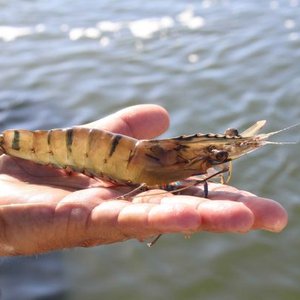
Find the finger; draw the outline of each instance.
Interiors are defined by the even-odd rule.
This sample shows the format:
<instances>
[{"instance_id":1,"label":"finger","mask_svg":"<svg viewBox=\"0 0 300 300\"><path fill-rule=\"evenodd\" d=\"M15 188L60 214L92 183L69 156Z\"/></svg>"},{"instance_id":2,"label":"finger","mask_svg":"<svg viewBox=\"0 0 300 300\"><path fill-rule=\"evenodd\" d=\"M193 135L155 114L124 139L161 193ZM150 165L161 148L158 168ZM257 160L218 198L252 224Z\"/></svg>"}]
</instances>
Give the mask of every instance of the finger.
<instances>
[{"instance_id":1,"label":"finger","mask_svg":"<svg viewBox=\"0 0 300 300\"><path fill-rule=\"evenodd\" d=\"M205 198L202 198L190 196L183 196L179 195L181 196L167 197L162 199L161 203L165 204L169 203L178 204L184 204L188 206L194 207L197 211L202 221L201 230L212 232L247 232L253 228L255 217L252 211L246 206L242 203L224 200L212 201Z\"/></svg>"},{"instance_id":2,"label":"finger","mask_svg":"<svg viewBox=\"0 0 300 300\"><path fill-rule=\"evenodd\" d=\"M279 232L283 230L286 226L288 221L288 216L286 210L277 202L271 199L259 197L249 192L237 189L233 187L227 185L215 184L211 184L210 187L209 198L213 200L224 200L224 199L238 202L242 203L251 210L255 218L253 226L253 229L262 229L274 232Z\"/></svg>"},{"instance_id":3,"label":"finger","mask_svg":"<svg viewBox=\"0 0 300 300\"><path fill-rule=\"evenodd\" d=\"M94 208L91 214L91 222L90 224L92 228L98 228L113 227L115 232L114 236L118 237L122 235L123 239L136 238L141 240L154 235L162 233L183 232L188 233L197 231L201 226L201 217L198 213L197 210L190 206L178 203L171 203L158 205L151 203L126 203L123 201L110 201L108 202L104 202L100 205Z\"/></svg>"},{"instance_id":4,"label":"finger","mask_svg":"<svg viewBox=\"0 0 300 300\"><path fill-rule=\"evenodd\" d=\"M201 219L197 210L190 206L179 204L165 204L158 205L150 203L132 203L127 201L119 200L104 201L100 199L88 202L84 202L80 196L76 202L65 201L61 202L56 208L55 213L55 222L60 223L61 232L68 235L60 237L55 237L67 243L66 247L75 246L82 246L86 247L95 245L111 243L132 238L143 240L157 234L162 233L182 232L189 233L197 231L201 225Z\"/></svg>"},{"instance_id":5,"label":"finger","mask_svg":"<svg viewBox=\"0 0 300 300\"><path fill-rule=\"evenodd\" d=\"M209 195L214 201L209 200L205 198L192 196L172 196L164 191L158 190L148 191L134 198L133 202L170 203L179 203L201 208L203 223L203 230L212 231L245 232L251 229L261 229L279 233L287 224L287 213L279 203L269 199L256 197L247 192L243 193L232 187L219 185L219 191Z\"/></svg>"},{"instance_id":6,"label":"finger","mask_svg":"<svg viewBox=\"0 0 300 300\"><path fill-rule=\"evenodd\" d=\"M286 211L279 203L275 201L270 199L251 196L241 196L237 201L241 202L250 209L253 213L255 217L255 221L253 225L253 229L262 229L274 232L279 232L283 230L287 226L288 220L288 215Z\"/></svg>"},{"instance_id":7,"label":"finger","mask_svg":"<svg viewBox=\"0 0 300 300\"><path fill-rule=\"evenodd\" d=\"M161 190L151 190L143 193L134 198L133 202L147 203L159 203L162 205L184 205L196 211L199 218L201 218L202 222L201 228L198 228L197 231L202 230L213 232L247 232L253 228L255 217L252 211L247 206L242 203L224 200L212 201L205 198L196 197L192 196L172 195Z\"/></svg>"},{"instance_id":8,"label":"finger","mask_svg":"<svg viewBox=\"0 0 300 300\"><path fill-rule=\"evenodd\" d=\"M94 122L84 125L84 126L104 129L110 131L127 135L140 139L147 139L155 137L163 133L169 126L169 118L168 113L165 109L160 106L151 104L144 104L129 107L121 110L104 118Z\"/></svg>"}]
</instances>

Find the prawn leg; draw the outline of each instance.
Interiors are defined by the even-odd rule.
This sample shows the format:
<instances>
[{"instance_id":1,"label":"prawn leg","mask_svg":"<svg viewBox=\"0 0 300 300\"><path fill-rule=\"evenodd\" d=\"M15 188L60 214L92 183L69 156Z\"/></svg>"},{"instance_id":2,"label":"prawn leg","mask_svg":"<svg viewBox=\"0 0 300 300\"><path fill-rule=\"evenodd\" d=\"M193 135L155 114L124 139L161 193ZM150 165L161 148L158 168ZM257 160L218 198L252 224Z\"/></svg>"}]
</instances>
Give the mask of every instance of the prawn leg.
<instances>
[{"instance_id":1,"label":"prawn leg","mask_svg":"<svg viewBox=\"0 0 300 300\"><path fill-rule=\"evenodd\" d=\"M149 247L152 247L159 239L162 235L163 234L160 234L156 236L152 241L147 243L148 248Z\"/></svg>"},{"instance_id":2,"label":"prawn leg","mask_svg":"<svg viewBox=\"0 0 300 300\"><path fill-rule=\"evenodd\" d=\"M200 180L193 180L193 182L189 185L183 186L183 187L170 192L174 193L180 191L184 190L190 187L195 186L200 183L203 183L204 194L203 198L208 198L208 180L225 172L230 171L230 168L225 168L213 174L207 178ZM147 243L148 248L149 247L152 247L159 239L162 235L163 234L158 234L153 240Z\"/></svg>"},{"instance_id":3,"label":"prawn leg","mask_svg":"<svg viewBox=\"0 0 300 300\"><path fill-rule=\"evenodd\" d=\"M129 192L117 197L116 199L119 200L127 200L132 198L132 196L133 196L138 192L142 192L147 190L148 188L146 184L144 183L142 184L141 184L137 187L130 191Z\"/></svg>"}]
</instances>

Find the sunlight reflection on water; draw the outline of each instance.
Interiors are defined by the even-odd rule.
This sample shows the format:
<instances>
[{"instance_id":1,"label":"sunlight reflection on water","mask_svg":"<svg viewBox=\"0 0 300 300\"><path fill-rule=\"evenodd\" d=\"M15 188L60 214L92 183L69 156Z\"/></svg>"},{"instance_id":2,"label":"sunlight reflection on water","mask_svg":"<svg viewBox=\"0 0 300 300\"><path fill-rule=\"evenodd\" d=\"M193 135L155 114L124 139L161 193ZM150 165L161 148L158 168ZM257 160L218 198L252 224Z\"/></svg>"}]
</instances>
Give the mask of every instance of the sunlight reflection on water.
<instances>
[{"instance_id":1,"label":"sunlight reflection on water","mask_svg":"<svg viewBox=\"0 0 300 300\"><path fill-rule=\"evenodd\" d=\"M134 37L145 39L152 38L154 34L176 27L183 27L192 30L196 30L204 26L205 22L203 17L195 15L195 11L191 5L174 17L170 16L165 16L158 18L147 18L124 22L118 21L114 22L109 20L100 21L93 27L71 27L67 24L60 24L60 31L67 34L70 40L78 40L84 38L93 39L97 39L101 36L108 33L117 33L117 32L129 30ZM44 24L38 24L31 27L0 26L0 39L6 42L11 42L18 38L29 35L39 34L47 31L47 26Z\"/></svg>"}]
</instances>

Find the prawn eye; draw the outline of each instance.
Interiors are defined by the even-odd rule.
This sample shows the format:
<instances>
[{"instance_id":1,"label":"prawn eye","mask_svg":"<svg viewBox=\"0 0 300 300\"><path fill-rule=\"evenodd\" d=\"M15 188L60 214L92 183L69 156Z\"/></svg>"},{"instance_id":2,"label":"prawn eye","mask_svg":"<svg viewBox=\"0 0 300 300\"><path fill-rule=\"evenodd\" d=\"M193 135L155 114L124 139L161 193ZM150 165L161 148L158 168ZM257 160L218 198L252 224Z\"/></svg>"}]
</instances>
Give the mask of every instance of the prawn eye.
<instances>
[{"instance_id":1,"label":"prawn eye","mask_svg":"<svg viewBox=\"0 0 300 300\"><path fill-rule=\"evenodd\" d=\"M229 128L225 131L225 135L230 137L239 136L238 130L234 128Z\"/></svg>"},{"instance_id":2,"label":"prawn eye","mask_svg":"<svg viewBox=\"0 0 300 300\"><path fill-rule=\"evenodd\" d=\"M226 151L220 150L222 151L219 151L217 152L215 157L217 161L222 162L226 161L228 157L228 152Z\"/></svg>"}]
</instances>

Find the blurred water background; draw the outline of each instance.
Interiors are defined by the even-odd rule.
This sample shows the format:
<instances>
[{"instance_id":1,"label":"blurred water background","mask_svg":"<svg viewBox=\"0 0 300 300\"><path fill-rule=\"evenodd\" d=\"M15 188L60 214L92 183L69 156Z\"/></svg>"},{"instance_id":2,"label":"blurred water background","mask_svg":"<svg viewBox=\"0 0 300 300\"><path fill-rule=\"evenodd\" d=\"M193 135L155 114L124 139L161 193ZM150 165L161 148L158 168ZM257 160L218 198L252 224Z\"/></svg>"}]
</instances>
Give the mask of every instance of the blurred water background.
<instances>
[{"instance_id":1,"label":"blurred water background","mask_svg":"<svg viewBox=\"0 0 300 300\"><path fill-rule=\"evenodd\" d=\"M69 126L95 120L128 106L141 103L156 103L164 106L171 113L171 127L165 136L203 132L222 132L229 127L244 128L260 119L268 119L268 130L275 130L300 121L300 0L265 1L249 0L160 1L112 0L85 1L81 0L54 0L50 1L0 0L0 130L11 128L37 129ZM288 210L290 219L288 227L280 234L256 232L245 235L199 233L186 240L180 235L164 236L155 247L150 249L144 244L134 241L108 246L59 252L33 257L0 259L0 290L2 299L164 299L300 299L300 264L299 145L269 146L234 163L233 185L279 201ZM282 134L278 139L291 141L300 139L299 128Z\"/></svg>"}]
</instances>

